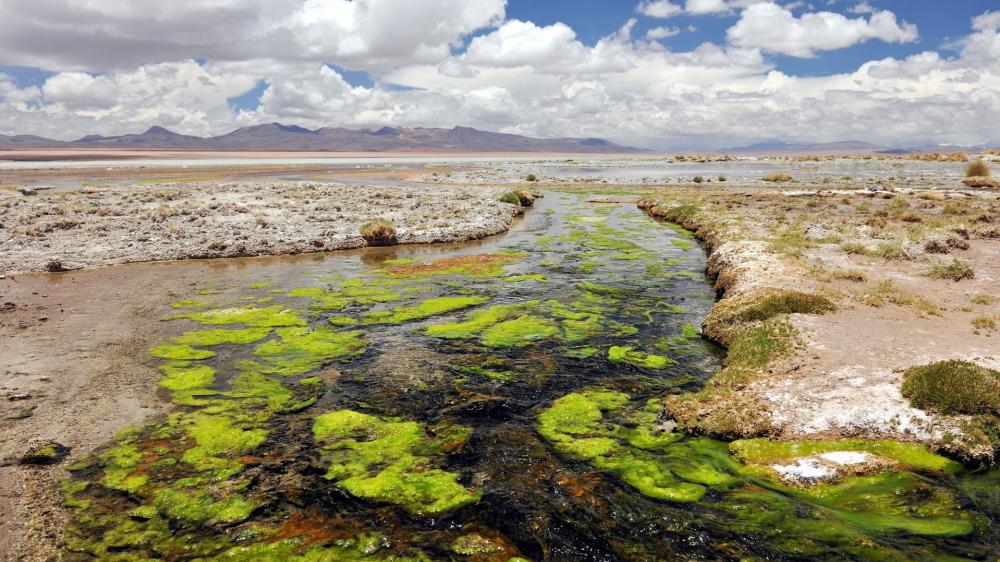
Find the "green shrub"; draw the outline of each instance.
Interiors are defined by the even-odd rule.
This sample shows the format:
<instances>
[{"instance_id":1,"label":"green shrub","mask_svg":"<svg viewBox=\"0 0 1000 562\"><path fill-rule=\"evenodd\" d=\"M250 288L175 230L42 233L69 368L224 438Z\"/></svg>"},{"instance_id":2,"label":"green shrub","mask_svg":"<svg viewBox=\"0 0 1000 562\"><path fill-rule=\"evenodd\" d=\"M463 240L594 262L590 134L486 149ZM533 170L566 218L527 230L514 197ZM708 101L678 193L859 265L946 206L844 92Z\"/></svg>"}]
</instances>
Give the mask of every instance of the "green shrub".
<instances>
[{"instance_id":1,"label":"green shrub","mask_svg":"<svg viewBox=\"0 0 1000 562\"><path fill-rule=\"evenodd\" d=\"M811 293L783 289L765 288L754 292L723 300L716 304L704 320L703 331L709 337L725 344L731 340L741 325L770 319L781 314L803 313L808 314L821 314L835 310L835 305L827 297Z\"/></svg>"},{"instance_id":2,"label":"green shrub","mask_svg":"<svg viewBox=\"0 0 1000 562\"><path fill-rule=\"evenodd\" d=\"M529 174L525 177L525 181L530 182L537 182L538 180L535 174Z\"/></svg>"},{"instance_id":3,"label":"green shrub","mask_svg":"<svg viewBox=\"0 0 1000 562\"><path fill-rule=\"evenodd\" d=\"M1000 414L1000 371L984 368L968 361L952 360L914 367L906 370L903 377L902 394L909 399L912 405L919 408L932 410L945 414Z\"/></svg>"},{"instance_id":4,"label":"green shrub","mask_svg":"<svg viewBox=\"0 0 1000 562\"><path fill-rule=\"evenodd\" d=\"M971 279L975 277L974 269L968 263L958 259L952 259L954 260L937 262L933 264L927 274L929 277L937 279L947 279L955 281L960 281L964 279Z\"/></svg>"},{"instance_id":5,"label":"green shrub","mask_svg":"<svg viewBox=\"0 0 1000 562\"><path fill-rule=\"evenodd\" d=\"M693 182L695 183L699 183L699 184L704 182L704 180L703 176L696 176L693 178Z\"/></svg>"}]
</instances>

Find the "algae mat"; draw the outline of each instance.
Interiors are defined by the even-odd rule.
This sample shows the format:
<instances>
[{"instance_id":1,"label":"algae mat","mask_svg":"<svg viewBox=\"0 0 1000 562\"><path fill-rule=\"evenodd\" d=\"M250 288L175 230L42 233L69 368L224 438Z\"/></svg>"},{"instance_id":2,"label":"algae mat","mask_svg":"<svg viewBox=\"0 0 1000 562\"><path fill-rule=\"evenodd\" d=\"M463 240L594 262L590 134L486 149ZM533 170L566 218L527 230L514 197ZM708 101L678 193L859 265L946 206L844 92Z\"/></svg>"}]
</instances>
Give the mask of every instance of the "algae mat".
<instances>
[{"instance_id":1,"label":"algae mat","mask_svg":"<svg viewBox=\"0 0 1000 562\"><path fill-rule=\"evenodd\" d=\"M474 561L738 559L981 560L995 554L1000 503L995 492L996 473L975 474L917 447L894 443L816 442L786 448L763 441L724 442L679 433L662 417L660 405L668 394L696 391L720 365L720 351L699 337L697 327L715 299L701 272L705 256L687 232L653 221L627 205L589 205L578 196L550 192L513 233L476 244L427 248L384 248L327 256L281 270L246 268L238 286L207 277L190 293L163 303L163 340L149 350L149 359L158 362L162 395L174 405L170 414L140 427L123 428L115 441L75 467L62 492L74 516L67 532L66 558L85 560L470 560ZM830 456L868 459L875 469L804 487L781 480L781 463L821 461Z\"/></svg>"}]
</instances>

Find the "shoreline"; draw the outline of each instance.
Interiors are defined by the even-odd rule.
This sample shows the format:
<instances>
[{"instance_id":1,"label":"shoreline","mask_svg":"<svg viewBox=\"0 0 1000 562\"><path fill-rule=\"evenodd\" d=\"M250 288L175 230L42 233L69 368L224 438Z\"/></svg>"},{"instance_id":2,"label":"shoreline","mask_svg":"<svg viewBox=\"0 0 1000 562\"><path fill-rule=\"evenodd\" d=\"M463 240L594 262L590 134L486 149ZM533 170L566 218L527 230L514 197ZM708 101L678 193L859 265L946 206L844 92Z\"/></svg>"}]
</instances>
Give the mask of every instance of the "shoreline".
<instances>
[{"instance_id":1,"label":"shoreline","mask_svg":"<svg viewBox=\"0 0 1000 562\"><path fill-rule=\"evenodd\" d=\"M637 205L647 214L689 230L707 247L706 269L720 297L703 323L702 334L727 348L726 366L700 392L666 399L664 412L687 430L727 439L766 437L782 440L859 438L918 442L971 463L992 462L998 445L971 416L945 415L914 407L899 391L905 369L946 360L963 360L996 370L1000 365L993 325L957 331L956 326L969 326L966 315L990 311L972 305L958 306L963 295L986 294L1000 276L1000 248L990 221L979 226L951 252L973 265L978 275L960 282L917 279L918 261L935 262L939 256L908 248L912 255L901 261L851 257L829 242L835 225L816 216L804 226L803 240L786 241L788 227L776 237L760 224L760 218L737 222L748 212L737 207L775 208L795 199L779 194L758 194L756 203L727 207L740 193L703 191L643 198ZM858 193L850 197L886 202L899 198L920 200L917 193ZM980 210L989 213L993 193L979 194ZM789 252L780 245L788 243L801 245ZM935 296L952 302L931 302Z\"/></svg>"},{"instance_id":2,"label":"shoreline","mask_svg":"<svg viewBox=\"0 0 1000 562\"><path fill-rule=\"evenodd\" d=\"M296 254L358 248L368 245L359 230L369 220L381 218L394 223L398 244L448 243L479 239L507 231L517 211L517 206L498 201L503 191L497 188L451 188L431 190L422 186L395 185L391 187L287 181L239 181L115 186L106 188L89 188L63 193L0 192L0 219L7 234L0 244L0 274L72 270L133 262Z\"/></svg>"}]
</instances>

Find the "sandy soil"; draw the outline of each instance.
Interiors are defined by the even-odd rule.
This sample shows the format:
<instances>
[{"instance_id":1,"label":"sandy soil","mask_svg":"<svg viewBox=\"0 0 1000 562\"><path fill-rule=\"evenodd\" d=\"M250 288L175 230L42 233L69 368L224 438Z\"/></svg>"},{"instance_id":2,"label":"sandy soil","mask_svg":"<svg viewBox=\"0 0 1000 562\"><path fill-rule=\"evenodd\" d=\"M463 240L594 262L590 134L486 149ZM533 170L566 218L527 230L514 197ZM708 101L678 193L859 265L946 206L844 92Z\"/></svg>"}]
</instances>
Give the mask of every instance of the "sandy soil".
<instances>
[{"instance_id":1,"label":"sandy soil","mask_svg":"<svg viewBox=\"0 0 1000 562\"><path fill-rule=\"evenodd\" d=\"M135 185L93 188L66 193L39 192L28 195L9 190L0 192L0 274L78 268L141 261L304 253L366 246L358 231L364 223L377 217L393 221L401 244L451 242L480 238L506 231L514 215L515 206L498 202L499 189L428 188L399 185L387 188L377 186L298 182L242 182Z\"/></svg>"}]
</instances>

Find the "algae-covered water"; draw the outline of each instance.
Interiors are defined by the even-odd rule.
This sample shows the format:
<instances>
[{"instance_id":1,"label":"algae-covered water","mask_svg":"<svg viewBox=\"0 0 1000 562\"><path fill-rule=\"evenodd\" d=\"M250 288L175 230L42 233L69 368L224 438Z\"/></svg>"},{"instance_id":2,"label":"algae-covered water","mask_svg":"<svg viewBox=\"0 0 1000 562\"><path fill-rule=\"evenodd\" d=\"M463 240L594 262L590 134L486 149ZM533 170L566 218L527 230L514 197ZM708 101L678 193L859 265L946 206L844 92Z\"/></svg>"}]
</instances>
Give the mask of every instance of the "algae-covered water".
<instances>
[{"instance_id":1,"label":"algae-covered water","mask_svg":"<svg viewBox=\"0 0 1000 562\"><path fill-rule=\"evenodd\" d=\"M161 392L176 406L170 415L121 432L115 442L75 467L63 487L67 504L75 513L67 535L71 558L110 560L468 560L472 561L741 559L995 560L1000 510L997 473L970 474L953 462L908 444L820 442L791 446L756 440L729 443L678 433L659 411L663 396L699 389L721 364L721 351L698 336L697 327L715 298L702 273L705 256L690 234L644 217L632 204L591 204L579 195L549 193L511 233L476 245L374 249L328 256L281 270L244 268L245 282L236 287L209 279L162 308L164 340L149 351L161 368ZM885 471L803 489L783 485L767 467L772 461L845 448L875 453L887 463Z\"/></svg>"}]
</instances>

